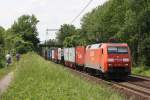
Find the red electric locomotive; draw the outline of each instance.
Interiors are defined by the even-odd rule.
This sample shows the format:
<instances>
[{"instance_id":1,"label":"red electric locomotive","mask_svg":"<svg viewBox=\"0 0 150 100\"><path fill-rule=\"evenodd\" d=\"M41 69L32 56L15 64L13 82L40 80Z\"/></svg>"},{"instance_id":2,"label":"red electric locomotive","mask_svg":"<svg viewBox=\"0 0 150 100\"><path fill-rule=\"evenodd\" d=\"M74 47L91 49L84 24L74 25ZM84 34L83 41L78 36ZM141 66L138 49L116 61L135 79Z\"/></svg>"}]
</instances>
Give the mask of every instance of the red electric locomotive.
<instances>
[{"instance_id":1,"label":"red electric locomotive","mask_svg":"<svg viewBox=\"0 0 150 100\"><path fill-rule=\"evenodd\" d=\"M131 72L131 61L130 50L127 44L121 43L100 43L102 44L98 44L90 45L86 47L85 62L85 68L93 69L101 71L104 75L108 75L110 77L117 78L124 77L128 76Z\"/></svg>"}]
</instances>

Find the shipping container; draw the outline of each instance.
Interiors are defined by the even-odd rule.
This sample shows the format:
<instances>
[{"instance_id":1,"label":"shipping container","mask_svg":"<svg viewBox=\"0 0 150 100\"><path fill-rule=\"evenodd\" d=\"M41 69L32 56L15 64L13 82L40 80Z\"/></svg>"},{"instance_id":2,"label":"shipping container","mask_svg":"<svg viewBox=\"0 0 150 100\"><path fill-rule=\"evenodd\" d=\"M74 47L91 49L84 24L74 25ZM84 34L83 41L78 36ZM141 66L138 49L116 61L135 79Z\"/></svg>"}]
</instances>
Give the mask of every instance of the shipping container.
<instances>
[{"instance_id":1,"label":"shipping container","mask_svg":"<svg viewBox=\"0 0 150 100\"><path fill-rule=\"evenodd\" d=\"M69 61L69 49L68 48L64 48L64 61Z\"/></svg>"},{"instance_id":2,"label":"shipping container","mask_svg":"<svg viewBox=\"0 0 150 100\"><path fill-rule=\"evenodd\" d=\"M68 59L69 57L69 62L74 63L75 63L75 48L69 48L69 55Z\"/></svg>"},{"instance_id":3,"label":"shipping container","mask_svg":"<svg viewBox=\"0 0 150 100\"><path fill-rule=\"evenodd\" d=\"M64 61L65 65L71 67L75 67L75 48L64 48Z\"/></svg>"},{"instance_id":4,"label":"shipping container","mask_svg":"<svg viewBox=\"0 0 150 100\"><path fill-rule=\"evenodd\" d=\"M47 59L50 60L52 56L52 53L50 47L47 51Z\"/></svg>"},{"instance_id":5,"label":"shipping container","mask_svg":"<svg viewBox=\"0 0 150 100\"><path fill-rule=\"evenodd\" d=\"M62 58L62 49L60 48L58 48L58 60L60 61Z\"/></svg>"},{"instance_id":6,"label":"shipping container","mask_svg":"<svg viewBox=\"0 0 150 100\"><path fill-rule=\"evenodd\" d=\"M79 46L77 47L76 48L76 65L80 66L84 66L84 62L85 58L84 60L85 56L85 47L83 46Z\"/></svg>"},{"instance_id":7,"label":"shipping container","mask_svg":"<svg viewBox=\"0 0 150 100\"><path fill-rule=\"evenodd\" d=\"M58 48L55 48L54 51L54 62L57 63L58 61Z\"/></svg>"},{"instance_id":8,"label":"shipping container","mask_svg":"<svg viewBox=\"0 0 150 100\"><path fill-rule=\"evenodd\" d=\"M52 49L52 60L54 60L54 49Z\"/></svg>"}]
</instances>

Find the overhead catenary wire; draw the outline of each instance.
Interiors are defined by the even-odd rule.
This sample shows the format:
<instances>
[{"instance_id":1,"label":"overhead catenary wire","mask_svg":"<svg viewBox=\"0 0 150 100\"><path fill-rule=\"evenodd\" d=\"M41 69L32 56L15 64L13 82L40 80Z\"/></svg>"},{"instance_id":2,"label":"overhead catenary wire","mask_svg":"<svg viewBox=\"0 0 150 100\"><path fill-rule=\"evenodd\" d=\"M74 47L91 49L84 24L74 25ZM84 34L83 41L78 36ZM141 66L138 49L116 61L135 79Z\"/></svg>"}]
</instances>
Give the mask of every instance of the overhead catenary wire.
<instances>
[{"instance_id":1,"label":"overhead catenary wire","mask_svg":"<svg viewBox=\"0 0 150 100\"><path fill-rule=\"evenodd\" d=\"M71 22L72 25L74 21L81 15L92 2L94 0L90 0L86 5L81 11Z\"/></svg>"},{"instance_id":2,"label":"overhead catenary wire","mask_svg":"<svg viewBox=\"0 0 150 100\"><path fill-rule=\"evenodd\" d=\"M79 13L71 22L72 25L74 21L81 15L92 2L94 0L89 0L89 1L86 5ZM47 40L48 32L51 31L58 31L60 29L46 29L46 39L44 40Z\"/></svg>"}]
</instances>

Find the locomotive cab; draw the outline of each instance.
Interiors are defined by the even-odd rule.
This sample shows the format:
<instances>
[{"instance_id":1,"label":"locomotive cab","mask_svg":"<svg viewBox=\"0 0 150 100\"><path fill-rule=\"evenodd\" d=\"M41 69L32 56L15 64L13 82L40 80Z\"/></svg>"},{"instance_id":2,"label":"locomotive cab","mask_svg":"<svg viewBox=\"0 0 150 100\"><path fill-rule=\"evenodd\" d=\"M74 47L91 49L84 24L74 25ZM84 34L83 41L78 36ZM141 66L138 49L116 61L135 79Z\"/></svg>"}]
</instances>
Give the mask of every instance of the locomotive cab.
<instances>
[{"instance_id":1,"label":"locomotive cab","mask_svg":"<svg viewBox=\"0 0 150 100\"><path fill-rule=\"evenodd\" d=\"M130 52L129 48L127 44L113 44L109 45L108 43L107 48L107 67L108 75L114 77L125 77L129 75L130 73L131 75L131 61Z\"/></svg>"}]
</instances>

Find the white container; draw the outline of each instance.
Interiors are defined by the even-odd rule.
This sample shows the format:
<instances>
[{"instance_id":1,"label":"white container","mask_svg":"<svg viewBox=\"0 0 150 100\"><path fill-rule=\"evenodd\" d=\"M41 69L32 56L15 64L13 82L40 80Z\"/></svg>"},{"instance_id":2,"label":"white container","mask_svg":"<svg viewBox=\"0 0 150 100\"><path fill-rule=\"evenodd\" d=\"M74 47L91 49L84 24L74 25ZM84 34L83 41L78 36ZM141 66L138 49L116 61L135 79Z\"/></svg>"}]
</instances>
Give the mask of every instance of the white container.
<instances>
[{"instance_id":1,"label":"white container","mask_svg":"<svg viewBox=\"0 0 150 100\"><path fill-rule=\"evenodd\" d=\"M54 50L52 50L52 59L54 59Z\"/></svg>"},{"instance_id":2,"label":"white container","mask_svg":"<svg viewBox=\"0 0 150 100\"><path fill-rule=\"evenodd\" d=\"M58 60L61 60L62 53L62 49L60 48L58 48Z\"/></svg>"},{"instance_id":3,"label":"white container","mask_svg":"<svg viewBox=\"0 0 150 100\"><path fill-rule=\"evenodd\" d=\"M69 48L69 62L75 63L75 48Z\"/></svg>"},{"instance_id":4,"label":"white container","mask_svg":"<svg viewBox=\"0 0 150 100\"><path fill-rule=\"evenodd\" d=\"M64 50L64 61L69 61L69 49L68 48L64 48L63 52Z\"/></svg>"}]
</instances>

